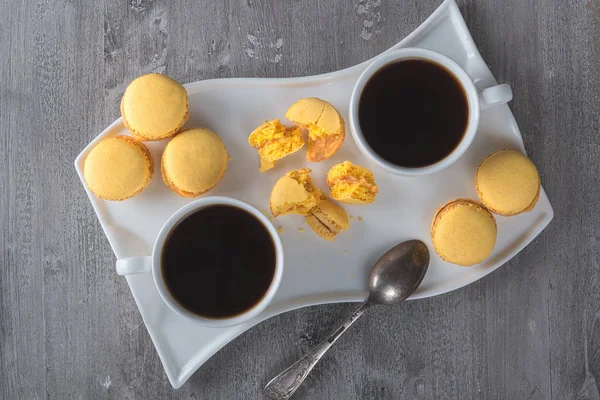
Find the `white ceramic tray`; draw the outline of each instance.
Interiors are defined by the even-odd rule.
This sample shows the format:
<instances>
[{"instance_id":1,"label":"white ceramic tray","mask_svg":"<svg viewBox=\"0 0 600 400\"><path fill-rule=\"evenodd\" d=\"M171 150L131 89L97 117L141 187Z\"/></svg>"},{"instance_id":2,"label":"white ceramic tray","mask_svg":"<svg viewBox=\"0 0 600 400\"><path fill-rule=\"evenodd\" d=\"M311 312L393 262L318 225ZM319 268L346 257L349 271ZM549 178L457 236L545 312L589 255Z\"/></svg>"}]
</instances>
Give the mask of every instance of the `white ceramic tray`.
<instances>
[{"instance_id":1,"label":"white ceramic tray","mask_svg":"<svg viewBox=\"0 0 600 400\"><path fill-rule=\"evenodd\" d=\"M278 292L271 305L255 319L238 326L222 329L206 328L178 317L161 301L150 274L130 275L126 277L134 298L173 387L178 388L211 356L234 338L260 321L283 312L306 306L323 303L361 301L366 297L366 277L374 261L394 244L412 238L424 240L430 247L429 228L434 211L446 201L459 197L476 198L473 181L475 168L485 155L499 148L514 148L524 151L519 129L507 104L482 111L480 128L472 145L461 159L446 170L426 177L406 178L390 175L369 162L358 150L349 133L343 146L333 158L321 163L311 165L314 181L325 189L324 175L332 165L347 159L373 169L380 191L376 202L368 206L347 206L348 213L363 220L353 219L349 231L343 233L332 243L320 239L295 215L280 217L274 223L285 230L281 234L285 251L284 276ZM275 181L287 171L307 165L303 150L277 163L276 169L260 174L257 153L247 143L248 134L265 119L283 118L287 107L299 98L315 96L331 102L347 121L350 94L355 81L368 62L350 68L320 76L286 79L229 79L201 81L185 85L189 95L191 119L185 127L207 127L219 134L225 143L231 158L225 177L210 194L235 197L268 211L268 196ZM101 201L88 191L88 195L116 257L121 258L149 254L160 227L173 212L190 201L171 193L163 183L158 169L148 189L134 198L120 202ZM510 218L498 217L498 240L493 254L481 265L465 268L445 263L433 252L428 273L413 299L438 295L474 282L498 268L533 240L551 221L554 212L543 190L534 211ZM412 46L428 48L445 54L463 66L480 89L494 85L496 81L478 52L454 0L447 0L417 29L393 48ZM128 133L119 118L89 144L76 159L75 166L85 188L82 172L85 156L94 144L104 137ZM149 144L154 157L158 161L166 142Z\"/></svg>"}]
</instances>

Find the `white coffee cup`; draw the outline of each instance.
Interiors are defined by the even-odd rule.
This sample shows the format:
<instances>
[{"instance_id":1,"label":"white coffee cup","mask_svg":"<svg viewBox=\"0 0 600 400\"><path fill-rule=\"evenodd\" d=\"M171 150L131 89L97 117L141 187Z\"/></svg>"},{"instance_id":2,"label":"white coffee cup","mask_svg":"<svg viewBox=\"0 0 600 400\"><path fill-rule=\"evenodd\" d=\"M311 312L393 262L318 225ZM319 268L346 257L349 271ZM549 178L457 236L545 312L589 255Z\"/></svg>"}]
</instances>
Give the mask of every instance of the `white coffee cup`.
<instances>
[{"instance_id":1,"label":"white coffee cup","mask_svg":"<svg viewBox=\"0 0 600 400\"><path fill-rule=\"evenodd\" d=\"M506 103L512 99L512 92L510 86L503 84L484 89L478 93L472 80L465 70L454 61L442 54L431 50L420 48L405 48L384 53L375 59L362 73L355 84L351 97L349 115L351 131L355 141L361 152L374 161L384 169L392 173L411 176L418 176L439 171L449 166L461 157L472 143L478 128L480 116L480 110L494 106ZM387 65L411 59L425 60L439 65L449 71L461 85L467 95L468 113L468 123L462 139L456 148L445 158L431 165L413 168L399 166L387 161L377 154L369 145L364 136L360 126L358 114L361 95L366 84L372 76ZM400 126L402 121L398 120Z\"/></svg>"},{"instance_id":2,"label":"white coffee cup","mask_svg":"<svg viewBox=\"0 0 600 400\"><path fill-rule=\"evenodd\" d=\"M284 258L282 242L275 228L265 215L252 206L242 201L232 198L215 196L203 198L192 202L181 208L172 215L162 227L154 244L151 256L143 256L121 259L116 261L116 270L119 275L146 273L151 273L158 291L164 302L176 313L186 318L211 327L224 327L236 325L246 321L256 316L265 309L275 295L282 279ZM203 208L215 205L226 205L236 207L249 213L261 222L270 235L275 247L276 262L274 275L270 285L260 301L251 308L241 314L226 318L213 319L200 316L189 311L177 302L168 291L162 272L161 264L162 254L165 242L170 232L179 222L192 213Z\"/></svg>"}]
</instances>

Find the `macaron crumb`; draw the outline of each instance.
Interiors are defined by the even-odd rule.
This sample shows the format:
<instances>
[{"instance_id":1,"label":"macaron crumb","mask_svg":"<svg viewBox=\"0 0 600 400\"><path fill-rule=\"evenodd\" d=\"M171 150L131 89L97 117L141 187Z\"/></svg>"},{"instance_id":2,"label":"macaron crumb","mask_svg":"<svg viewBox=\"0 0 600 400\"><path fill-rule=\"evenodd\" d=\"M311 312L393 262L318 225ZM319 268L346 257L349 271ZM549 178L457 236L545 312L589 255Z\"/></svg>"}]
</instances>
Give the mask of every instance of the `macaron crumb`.
<instances>
[{"instance_id":1,"label":"macaron crumb","mask_svg":"<svg viewBox=\"0 0 600 400\"><path fill-rule=\"evenodd\" d=\"M279 227L278 230L279 233L283 233L284 232L284 228L283 227Z\"/></svg>"},{"instance_id":2,"label":"macaron crumb","mask_svg":"<svg viewBox=\"0 0 600 400\"><path fill-rule=\"evenodd\" d=\"M303 228L299 228L298 231L298 232L303 233L304 231L304 229Z\"/></svg>"},{"instance_id":3,"label":"macaron crumb","mask_svg":"<svg viewBox=\"0 0 600 400\"><path fill-rule=\"evenodd\" d=\"M358 221L362 221L364 219L360 216L358 216Z\"/></svg>"},{"instance_id":4,"label":"macaron crumb","mask_svg":"<svg viewBox=\"0 0 600 400\"><path fill-rule=\"evenodd\" d=\"M272 222L274 222L274 217L269 217L269 220Z\"/></svg>"},{"instance_id":5,"label":"macaron crumb","mask_svg":"<svg viewBox=\"0 0 600 400\"><path fill-rule=\"evenodd\" d=\"M350 215L349 218L349 220L352 220L350 221L354 220L354 216Z\"/></svg>"},{"instance_id":6,"label":"macaron crumb","mask_svg":"<svg viewBox=\"0 0 600 400\"><path fill-rule=\"evenodd\" d=\"M351 275L350 273L350 278L355 278L355 274L353 272Z\"/></svg>"},{"instance_id":7,"label":"macaron crumb","mask_svg":"<svg viewBox=\"0 0 600 400\"><path fill-rule=\"evenodd\" d=\"M349 253L348 250L345 250L344 253L346 255L350 254Z\"/></svg>"}]
</instances>

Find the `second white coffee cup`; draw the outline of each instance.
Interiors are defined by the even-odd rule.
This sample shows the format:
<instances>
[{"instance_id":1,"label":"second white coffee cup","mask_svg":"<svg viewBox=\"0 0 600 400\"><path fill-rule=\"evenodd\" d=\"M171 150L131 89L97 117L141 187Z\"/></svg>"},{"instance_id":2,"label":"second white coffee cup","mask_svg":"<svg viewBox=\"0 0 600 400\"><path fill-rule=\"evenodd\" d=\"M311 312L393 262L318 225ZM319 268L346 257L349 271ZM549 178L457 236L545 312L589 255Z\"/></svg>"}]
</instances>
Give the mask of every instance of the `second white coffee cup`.
<instances>
[{"instance_id":1,"label":"second white coffee cup","mask_svg":"<svg viewBox=\"0 0 600 400\"><path fill-rule=\"evenodd\" d=\"M362 72L355 85L350 99L349 122L354 139L361 152L374 161L385 170L395 174L411 176L418 176L437 172L449 166L461 157L472 143L479 125L480 115L480 110L506 103L512 99L512 92L509 85L503 84L484 89L478 92L471 78L463 68L454 61L442 54L434 51L422 48L404 48L387 52L378 57ZM359 118L359 104L363 90L371 77L383 68L390 64L413 59L425 60L439 65L449 71L461 85L466 95L468 107L468 122L463 136L459 144L448 156L433 164L422 167L413 168L396 165L385 160L370 147L361 128ZM400 119L398 123L400 127L402 123Z\"/></svg>"}]
</instances>

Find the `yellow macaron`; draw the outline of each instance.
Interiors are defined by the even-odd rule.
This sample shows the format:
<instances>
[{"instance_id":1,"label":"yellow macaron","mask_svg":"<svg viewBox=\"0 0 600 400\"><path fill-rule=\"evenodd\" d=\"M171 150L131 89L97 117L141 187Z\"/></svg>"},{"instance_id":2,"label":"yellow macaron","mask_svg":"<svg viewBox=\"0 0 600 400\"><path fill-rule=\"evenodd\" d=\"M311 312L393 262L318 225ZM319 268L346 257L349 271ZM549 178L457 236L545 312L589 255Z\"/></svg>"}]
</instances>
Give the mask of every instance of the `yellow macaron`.
<instances>
[{"instance_id":1,"label":"yellow macaron","mask_svg":"<svg viewBox=\"0 0 600 400\"><path fill-rule=\"evenodd\" d=\"M151 180L154 170L154 162L151 154L145 145L128 136L117 136L104 139L94 146L87 156L84 163L84 178L89 189L98 197L105 200L120 201L131 197L139 193L147 187Z\"/></svg>"},{"instance_id":2,"label":"yellow macaron","mask_svg":"<svg viewBox=\"0 0 600 400\"><path fill-rule=\"evenodd\" d=\"M306 160L312 162L319 162L330 158L340 147L344 141L345 137L345 123L342 117L335 107L326 101L315 97L300 99L289 108L285 115L287 119L294 122L303 128L308 129L308 144Z\"/></svg>"},{"instance_id":3,"label":"yellow macaron","mask_svg":"<svg viewBox=\"0 0 600 400\"><path fill-rule=\"evenodd\" d=\"M172 191L183 197L197 197L214 188L224 175L227 165L228 157L225 145L217 135L208 129L200 128L185 130L179 134L168 143L163 153L161 163L161 170L163 181Z\"/></svg>"},{"instance_id":4,"label":"yellow macaron","mask_svg":"<svg viewBox=\"0 0 600 400\"><path fill-rule=\"evenodd\" d=\"M274 217L292 213L304 215L308 214L312 208L319 204L322 193L319 189L314 186L310 175L313 171L304 167L303 169L293 170L287 173L277 181L272 190L270 198L270 208L271 212Z\"/></svg>"},{"instance_id":5,"label":"yellow macaron","mask_svg":"<svg viewBox=\"0 0 600 400\"><path fill-rule=\"evenodd\" d=\"M352 164L349 160L335 165L330 169L326 177L326 181L330 189L330 196L335 200L350 204L369 204L375 201L378 190L373 173L366 168Z\"/></svg>"},{"instance_id":6,"label":"yellow macaron","mask_svg":"<svg viewBox=\"0 0 600 400\"><path fill-rule=\"evenodd\" d=\"M447 262L463 266L469 266L480 263L490 255L495 245L497 234L497 228L495 219L491 213L476 201L469 199L457 199L447 203L437 211L434 217L430 231L434 249L441 258Z\"/></svg>"},{"instance_id":7,"label":"yellow macaron","mask_svg":"<svg viewBox=\"0 0 600 400\"><path fill-rule=\"evenodd\" d=\"M130 83L122 97L121 106L121 112L124 124L136 139L146 141L162 140L171 137L177 133L189 118L188 103L188 97L185 88L178 82L164 75L154 73L139 77Z\"/></svg>"},{"instance_id":8,"label":"yellow macaron","mask_svg":"<svg viewBox=\"0 0 600 400\"><path fill-rule=\"evenodd\" d=\"M491 211L497 214L508 216L516 215L533 209L539 198L541 183L538 171L533 162L519 151L511 150L499 150L486 157L481 163L476 171L475 184L478 195L482 203Z\"/></svg>"},{"instance_id":9,"label":"yellow macaron","mask_svg":"<svg viewBox=\"0 0 600 400\"><path fill-rule=\"evenodd\" d=\"M306 218L307 222L311 229L321 237L332 242L340 232L348 229L350 225L348 215L342 207L332 202L325 198L322 198L317 206L311 209Z\"/></svg>"}]
</instances>

